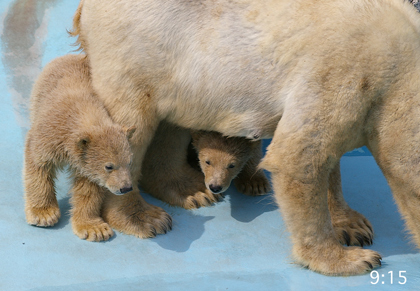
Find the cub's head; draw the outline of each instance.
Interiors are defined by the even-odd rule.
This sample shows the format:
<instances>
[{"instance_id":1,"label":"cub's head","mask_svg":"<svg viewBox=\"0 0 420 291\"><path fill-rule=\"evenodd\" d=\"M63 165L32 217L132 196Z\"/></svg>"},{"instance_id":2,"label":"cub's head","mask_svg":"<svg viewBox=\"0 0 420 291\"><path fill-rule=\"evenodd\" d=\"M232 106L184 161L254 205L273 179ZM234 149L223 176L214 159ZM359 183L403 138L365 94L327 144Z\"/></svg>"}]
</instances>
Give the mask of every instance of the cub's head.
<instances>
[{"instance_id":1,"label":"cub's head","mask_svg":"<svg viewBox=\"0 0 420 291\"><path fill-rule=\"evenodd\" d=\"M225 137L221 134L216 132L194 131L192 134L192 139L193 145L197 152L200 166L205 178L205 184L207 188L215 194L222 193L228 189L232 180L239 174L245 164L249 159L252 147L252 142L244 138L234 137Z\"/></svg>"},{"instance_id":2,"label":"cub's head","mask_svg":"<svg viewBox=\"0 0 420 291\"><path fill-rule=\"evenodd\" d=\"M125 194L133 189L132 180L130 172L130 168L132 157L132 153L130 148L129 141L135 130L135 127L125 128L115 124L111 126L96 126L91 128L86 132L79 133L76 141L76 145L79 157L78 170L81 174L97 184L106 188L113 193L117 195Z\"/></svg>"}]
</instances>

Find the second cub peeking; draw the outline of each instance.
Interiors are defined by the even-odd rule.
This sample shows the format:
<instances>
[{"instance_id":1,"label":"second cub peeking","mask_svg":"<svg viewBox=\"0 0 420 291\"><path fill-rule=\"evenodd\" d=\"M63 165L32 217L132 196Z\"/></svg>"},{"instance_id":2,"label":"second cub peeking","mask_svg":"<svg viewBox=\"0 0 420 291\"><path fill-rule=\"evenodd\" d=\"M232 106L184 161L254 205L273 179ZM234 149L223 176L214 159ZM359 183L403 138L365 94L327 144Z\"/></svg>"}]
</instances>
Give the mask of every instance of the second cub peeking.
<instances>
[{"instance_id":1,"label":"second cub peeking","mask_svg":"<svg viewBox=\"0 0 420 291\"><path fill-rule=\"evenodd\" d=\"M270 184L262 169L258 169L258 165L262 157L261 146L261 141L254 141L241 137L224 137L221 133L206 131L192 131L192 143L197 152L200 167L205 177L205 187L215 194L225 192L233 179L237 190L244 194L253 196L267 194L271 189Z\"/></svg>"}]
</instances>

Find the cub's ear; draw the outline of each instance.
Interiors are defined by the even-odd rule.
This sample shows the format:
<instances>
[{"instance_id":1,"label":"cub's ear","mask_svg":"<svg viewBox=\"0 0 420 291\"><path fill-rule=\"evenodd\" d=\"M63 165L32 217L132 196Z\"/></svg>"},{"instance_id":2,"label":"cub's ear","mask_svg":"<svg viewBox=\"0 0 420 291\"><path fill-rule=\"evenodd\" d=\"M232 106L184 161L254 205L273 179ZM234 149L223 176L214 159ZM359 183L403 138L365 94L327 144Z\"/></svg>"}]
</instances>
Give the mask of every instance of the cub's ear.
<instances>
[{"instance_id":1,"label":"cub's ear","mask_svg":"<svg viewBox=\"0 0 420 291\"><path fill-rule=\"evenodd\" d=\"M80 149L85 150L89 145L91 141L91 139L89 135L88 134L84 134L79 137L77 141L77 147Z\"/></svg>"},{"instance_id":2,"label":"cub's ear","mask_svg":"<svg viewBox=\"0 0 420 291\"><path fill-rule=\"evenodd\" d=\"M126 128L125 126L124 129L125 133L126 131L127 139L131 139L131 138L136 130L136 127L134 126L133 126Z\"/></svg>"},{"instance_id":3,"label":"cub's ear","mask_svg":"<svg viewBox=\"0 0 420 291\"><path fill-rule=\"evenodd\" d=\"M192 139L193 143L195 142L199 142L197 141L203 136L204 132L199 130L191 130L190 132Z\"/></svg>"}]
</instances>

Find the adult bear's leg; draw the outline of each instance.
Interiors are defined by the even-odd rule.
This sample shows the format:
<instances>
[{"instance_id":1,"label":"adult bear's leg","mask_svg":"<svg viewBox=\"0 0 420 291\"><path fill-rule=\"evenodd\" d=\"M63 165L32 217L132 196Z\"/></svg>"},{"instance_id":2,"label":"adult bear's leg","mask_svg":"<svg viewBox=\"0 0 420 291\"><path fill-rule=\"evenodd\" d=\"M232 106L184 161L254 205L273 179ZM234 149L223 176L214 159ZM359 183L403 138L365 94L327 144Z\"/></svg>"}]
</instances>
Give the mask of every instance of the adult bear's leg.
<instances>
[{"instance_id":1,"label":"adult bear's leg","mask_svg":"<svg viewBox=\"0 0 420 291\"><path fill-rule=\"evenodd\" d=\"M399 209L416 244L420 249L420 152L419 148L420 142L420 110L419 91L417 79L413 79L407 78L406 84L400 86L402 91L394 94L395 98L389 100L375 112L373 122L374 126L369 142L369 148L385 176L389 184Z\"/></svg>"},{"instance_id":2,"label":"adult bear's leg","mask_svg":"<svg viewBox=\"0 0 420 291\"><path fill-rule=\"evenodd\" d=\"M372 244L373 234L373 229L369 221L360 213L350 208L344 199L342 191L340 168L340 163L337 163L331 172L329 177L328 200L328 204L332 222L332 224L340 243L348 245L356 245L363 246Z\"/></svg>"},{"instance_id":3,"label":"adult bear's leg","mask_svg":"<svg viewBox=\"0 0 420 291\"><path fill-rule=\"evenodd\" d=\"M341 155L361 142L361 133L363 126L365 112L359 109L359 105L355 101L356 111L336 106L335 95L317 96L309 96L298 96L288 104L261 166L272 172L272 181L276 199L287 226L290 232L293 243L293 254L297 262L315 271L330 275L349 275L366 273L380 264L380 255L376 252L358 247L345 247L340 243L333 226L328 206L328 194L330 173L338 163Z\"/></svg>"}]
</instances>

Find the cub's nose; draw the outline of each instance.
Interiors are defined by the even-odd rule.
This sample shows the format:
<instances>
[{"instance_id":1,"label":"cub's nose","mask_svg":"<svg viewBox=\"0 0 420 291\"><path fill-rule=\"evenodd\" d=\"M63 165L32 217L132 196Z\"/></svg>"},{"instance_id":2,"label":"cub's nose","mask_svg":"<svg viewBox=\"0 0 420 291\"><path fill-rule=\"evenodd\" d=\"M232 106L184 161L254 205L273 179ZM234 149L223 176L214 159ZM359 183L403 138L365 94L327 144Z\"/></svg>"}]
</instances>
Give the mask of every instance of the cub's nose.
<instances>
[{"instance_id":1,"label":"cub's nose","mask_svg":"<svg viewBox=\"0 0 420 291\"><path fill-rule=\"evenodd\" d=\"M209 189L215 194L217 194L221 192L222 190L222 186L216 185L211 184L210 186L209 184Z\"/></svg>"},{"instance_id":2,"label":"cub's nose","mask_svg":"<svg viewBox=\"0 0 420 291\"><path fill-rule=\"evenodd\" d=\"M120 189L121 194L124 194L129 192L133 190L134 189L130 186L131 187L125 187Z\"/></svg>"}]
</instances>

